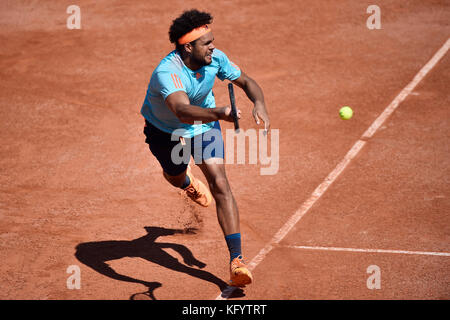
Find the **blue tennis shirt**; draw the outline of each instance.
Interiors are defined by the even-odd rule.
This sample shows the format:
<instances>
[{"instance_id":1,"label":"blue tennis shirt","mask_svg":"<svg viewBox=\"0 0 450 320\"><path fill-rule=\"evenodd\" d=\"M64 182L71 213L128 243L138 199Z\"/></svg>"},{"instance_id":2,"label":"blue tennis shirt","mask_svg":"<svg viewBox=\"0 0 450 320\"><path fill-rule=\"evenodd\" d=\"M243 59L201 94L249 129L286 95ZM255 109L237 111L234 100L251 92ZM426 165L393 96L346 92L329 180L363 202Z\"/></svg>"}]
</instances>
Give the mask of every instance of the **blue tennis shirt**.
<instances>
[{"instance_id":1,"label":"blue tennis shirt","mask_svg":"<svg viewBox=\"0 0 450 320\"><path fill-rule=\"evenodd\" d=\"M213 50L212 63L194 71L190 69L185 65L178 52L175 50L170 53L161 61L152 74L148 87L146 96L142 107L141 112L145 119L164 132L171 133L177 129L184 129L186 133L182 137L189 138L205 132L213 128L214 122L201 124L197 125L182 123L168 107L165 103L165 99L171 94L177 91L185 91L192 105L199 106L203 108L216 108L215 99L212 90L216 76L221 80L234 80L240 77L241 73L240 68L235 64L229 60L225 53L217 49Z\"/></svg>"}]
</instances>

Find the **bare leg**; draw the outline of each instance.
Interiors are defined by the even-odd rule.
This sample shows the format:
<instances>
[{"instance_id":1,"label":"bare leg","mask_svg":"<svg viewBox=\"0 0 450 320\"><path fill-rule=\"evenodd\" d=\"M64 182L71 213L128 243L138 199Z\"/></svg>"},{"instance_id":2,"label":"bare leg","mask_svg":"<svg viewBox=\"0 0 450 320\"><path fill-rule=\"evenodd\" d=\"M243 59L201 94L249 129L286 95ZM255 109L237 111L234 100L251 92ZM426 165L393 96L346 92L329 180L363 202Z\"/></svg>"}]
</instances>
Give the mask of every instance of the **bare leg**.
<instances>
[{"instance_id":1,"label":"bare leg","mask_svg":"<svg viewBox=\"0 0 450 320\"><path fill-rule=\"evenodd\" d=\"M226 239L228 235L240 233L239 215L236 202L232 194L231 189L226 176L224 165L222 161L212 158L199 165L207 180L212 194L216 202L216 207L218 220ZM231 263L230 264L230 286L243 287L253 282L253 278L251 273L243 262L241 256L235 257L234 254L238 253L240 256L240 236L239 239L239 246L236 247L227 240L227 244L230 252Z\"/></svg>"},{"instance_id":2,"label":"bare leg","mask_svg":"<svg viewBox=\"0 0 450 320\"><path fill-rule=\"evenodd\" d=\"M212 158L199 165L208 182L212 194L216 202L216 207L218 220L224 234L225 235L240 233L239 214L236 202L231 191L231 189L226 176L224 164L219 162L216 158Z\"/></svg>"},{"instance_id":3,"label":"bare leg","mask_svg":"<svg viewBox=\"0 0 450 320\"><path fill-rule=\"evenodd\" d=\"M171 176L164 172L163 171L163 175L169 183L176 187L181 188L183 185L186 179L186 171L185 171L180 174L176 176Z\"/></svg>"}]
</instances>

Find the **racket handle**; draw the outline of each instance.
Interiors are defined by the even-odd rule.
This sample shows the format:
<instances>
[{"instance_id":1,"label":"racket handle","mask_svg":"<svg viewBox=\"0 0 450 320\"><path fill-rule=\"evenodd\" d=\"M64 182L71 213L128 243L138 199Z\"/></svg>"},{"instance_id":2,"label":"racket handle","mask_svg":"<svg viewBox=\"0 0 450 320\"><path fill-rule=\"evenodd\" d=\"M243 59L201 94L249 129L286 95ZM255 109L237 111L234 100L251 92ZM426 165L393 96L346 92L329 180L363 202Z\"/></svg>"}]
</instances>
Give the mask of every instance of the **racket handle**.
<instances>
[{"instance_id":1,"label":"racket handle","mask_svg":"<svg viewBox=\"0 0 450 320\"><path fill-rule=\"evenodd\" d=\"M229 94L231 106L231 114L234 120L234 127L236 132L239 132L239 123L237 115L237 111L235 103L235 97L234 93L233 84L229 82L228 87Z\"/></svg>"}]
</instances>

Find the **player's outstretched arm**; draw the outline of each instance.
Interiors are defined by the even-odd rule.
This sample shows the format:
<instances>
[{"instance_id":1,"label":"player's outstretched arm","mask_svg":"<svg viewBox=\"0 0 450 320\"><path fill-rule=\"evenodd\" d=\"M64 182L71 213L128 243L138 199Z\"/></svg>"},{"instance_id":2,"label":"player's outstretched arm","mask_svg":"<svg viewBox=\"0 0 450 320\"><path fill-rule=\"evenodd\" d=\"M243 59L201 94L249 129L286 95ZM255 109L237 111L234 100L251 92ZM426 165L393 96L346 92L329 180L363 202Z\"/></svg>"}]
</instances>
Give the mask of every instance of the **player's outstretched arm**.
<instances>
[{"instance_id":1,"label":"player's outstretched arm","mask_svg":"<svg viewBox=\"0 0 450 320\"><path fill-rule=\"evenodd\" d=\"M192 124L196 121L200 121L206 123L221 120L233 122L233 118L231 115L231 107L229 106L224 107L208 108L204 108L197 106L191 105L188 97L184 91L178 91L171 94L167 97L165 101L167 106L178 118L181 122L185 123ZM238 117L240 117L240 110L238 110Z\"/></svg>"},{"instance_id":2,"label":"player's outstretched arm","mask_svg":"<svg viewBox=\"0 0 450 320\"><path fill-rule=\"evenodd\" d=\"M263 120L265 127L266 131L270 130L270 121L267 110L265 105L263 92L257 82L248 76L241 70L241 75L238 79L231 81L236 85L243 89L247 96L254 104L254 108L252 112L255 120L258 125L261 119Z\"/></svg>"}]
</instances>

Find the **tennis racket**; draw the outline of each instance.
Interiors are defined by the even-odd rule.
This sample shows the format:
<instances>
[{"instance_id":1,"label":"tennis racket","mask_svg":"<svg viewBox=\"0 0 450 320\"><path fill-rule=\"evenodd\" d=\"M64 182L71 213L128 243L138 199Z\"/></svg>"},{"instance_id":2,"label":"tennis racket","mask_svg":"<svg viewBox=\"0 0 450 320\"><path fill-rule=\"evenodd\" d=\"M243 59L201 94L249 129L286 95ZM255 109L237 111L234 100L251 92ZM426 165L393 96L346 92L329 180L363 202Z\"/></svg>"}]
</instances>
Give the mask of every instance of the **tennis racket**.
<instances>
[{"instance_id":1,"label":"tennis racket","mask_svg":"<svg viewBox=\"0 0 450 320\"><path fill-rule=\"evenodd\" d=\"M234 120L234 124L235 132L238 133L239 133L240 129L239 127L239 123L238 119L236 106L235 101L235 97L234 93L233 84L229 82L228 87L229 94L231 106L231 116L232 116Z\"/></svg>"}]
</instances>

